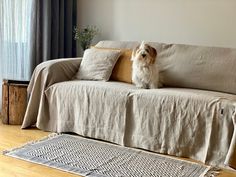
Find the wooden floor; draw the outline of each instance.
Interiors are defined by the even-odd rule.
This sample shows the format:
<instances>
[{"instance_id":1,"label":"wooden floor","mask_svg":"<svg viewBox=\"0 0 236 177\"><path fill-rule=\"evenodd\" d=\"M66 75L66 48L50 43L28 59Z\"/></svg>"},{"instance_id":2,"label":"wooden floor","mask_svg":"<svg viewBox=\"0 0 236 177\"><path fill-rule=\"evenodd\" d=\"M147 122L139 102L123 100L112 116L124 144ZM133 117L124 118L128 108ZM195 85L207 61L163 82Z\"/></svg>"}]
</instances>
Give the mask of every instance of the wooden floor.
<instances>
[{"instance_id":1,"label":"wooden floor","mask_svg":"<svg viewBox=\"0 0 236 177\"><path fill-rule=\"evenodd\" d=\"M0 156L0 177L74 177L78 177L78 175L76 175L68 173L62 171L28 162L10 157L4 156L1 152ZM15 147L17 147L29 141L36 140L48 135L49 134L48 132L44 132L37 129L32 129L22 130L21 131L20 126L4 125L2 124L0 119L0 151L2 152L3 150L8 149ZM234 173L231 171L226 170L222 170L220 175L218 176L221 177L236 177L236 172Z\"/></svg>"}]
</instances>

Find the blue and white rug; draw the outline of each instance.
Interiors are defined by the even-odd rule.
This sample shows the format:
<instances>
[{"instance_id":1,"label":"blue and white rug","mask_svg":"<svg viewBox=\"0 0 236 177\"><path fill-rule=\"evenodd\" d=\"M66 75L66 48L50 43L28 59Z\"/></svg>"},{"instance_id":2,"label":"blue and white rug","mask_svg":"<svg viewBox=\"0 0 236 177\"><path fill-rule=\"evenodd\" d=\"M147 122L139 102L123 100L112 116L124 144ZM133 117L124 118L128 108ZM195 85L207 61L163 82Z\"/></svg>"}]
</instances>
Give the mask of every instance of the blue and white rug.
<instances>
[{"instance_id":1,"label":"blue and white rug","mask_svg":"<svg viewBox=\"0 0 236 177\"><path fill-rule=\"evenodd\" d=\"M210 167L204 166L196 163L179 160L154 153L144 151L120 146L96 140L88 139L79 136L64 134L54 134L38 141L29 143L19 148L17 148L4 152L5 155L35 163L44 165L83 176L94 177L197 177L214 175L214 172L211 172Z\"/></svg>"}]
</instances>

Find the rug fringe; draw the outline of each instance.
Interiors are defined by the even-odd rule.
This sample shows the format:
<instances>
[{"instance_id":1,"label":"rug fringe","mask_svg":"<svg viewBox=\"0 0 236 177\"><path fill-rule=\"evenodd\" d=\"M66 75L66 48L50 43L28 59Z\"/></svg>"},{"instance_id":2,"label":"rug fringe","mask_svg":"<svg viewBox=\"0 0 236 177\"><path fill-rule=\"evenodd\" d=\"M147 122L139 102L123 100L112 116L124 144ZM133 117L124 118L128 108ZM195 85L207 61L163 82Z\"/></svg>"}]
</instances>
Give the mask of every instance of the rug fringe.
<instances>
[{"instance_id":1,"label":"rug fringe","mask_svg":"<svg viewBox=\"0 0 236 177\"><path fill-rule=\"evenodd\" d=\"M210 167L206 172L204 175L204 177L214 177L218 176L221 170L219 167L213 166L215 167Z\"/></svg>"},{"instance_id":2,"label":"rug fringe","mask_svg":"<svg viewBox=\"0 0 236 177\"><path fill-rule=\"evenodd\" d=\"M63 134L61 133L53 133L49 134L49 135L42 138L38 140L36 140L30 141L24 144L19 146L20 147L11 148L13 149L3 150L2 153L4 155L5 155L10 152L15 151L19 149L23 148L27 146L32 145L39 142L49 139L51 139L57 136Z\"/></svg>"}]
</instances>

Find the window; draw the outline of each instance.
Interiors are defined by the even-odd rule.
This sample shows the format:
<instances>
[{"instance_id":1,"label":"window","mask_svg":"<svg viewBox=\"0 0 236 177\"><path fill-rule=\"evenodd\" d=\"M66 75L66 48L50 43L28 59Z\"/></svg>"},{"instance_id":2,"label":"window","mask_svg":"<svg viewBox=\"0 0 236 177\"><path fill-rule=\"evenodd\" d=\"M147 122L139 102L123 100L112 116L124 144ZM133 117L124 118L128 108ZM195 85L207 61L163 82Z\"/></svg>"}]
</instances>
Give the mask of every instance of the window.
<instances>
[{"instance_id":1,"label":"window","mask_svg":"<svg viewBox=\"0 0 236 177\"><path fill-rule=\"evenodd\" d=\"M30 76L30 64L29 55L30 49L30 29L32 8L32 4L33 0L0 0L0 80L2 81L3 78L12 79L28 80ZM0 86L0 100L2 91Z\"/></svg>"}]
</instances>

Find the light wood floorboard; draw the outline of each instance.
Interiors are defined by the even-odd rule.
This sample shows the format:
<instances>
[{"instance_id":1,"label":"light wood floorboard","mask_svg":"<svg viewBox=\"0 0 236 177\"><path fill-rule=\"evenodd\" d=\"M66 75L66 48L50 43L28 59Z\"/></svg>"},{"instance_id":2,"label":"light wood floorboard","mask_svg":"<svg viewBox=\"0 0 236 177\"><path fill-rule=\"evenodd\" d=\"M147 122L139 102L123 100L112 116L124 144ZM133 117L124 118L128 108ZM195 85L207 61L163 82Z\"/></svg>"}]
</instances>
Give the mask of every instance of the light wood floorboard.
<instances>
[{"instance_id":1,"label":"light wood floorboard","mask_svg":"<svg viewBox=\"0 0 236 177\"><path fill-rule=\"evenodd\" d=\"M65 172L44 166L31 163L25 161L2 155L2 152L0 155L0 177L74 177L78 177L78 175L76 175ZM0 151L1 151L15 147L18 147L23 144L29 141L36 140L48 135L49 134L48 132L44 132L35 128L36 129L30 129L22 130L21 131L20 126L6 125L1 124L1 118L0 121ZM236 172L234 172L227 170L222 170L220 175L218 176L221 177L236 177Z\"/></svg>"}]
</instances>

